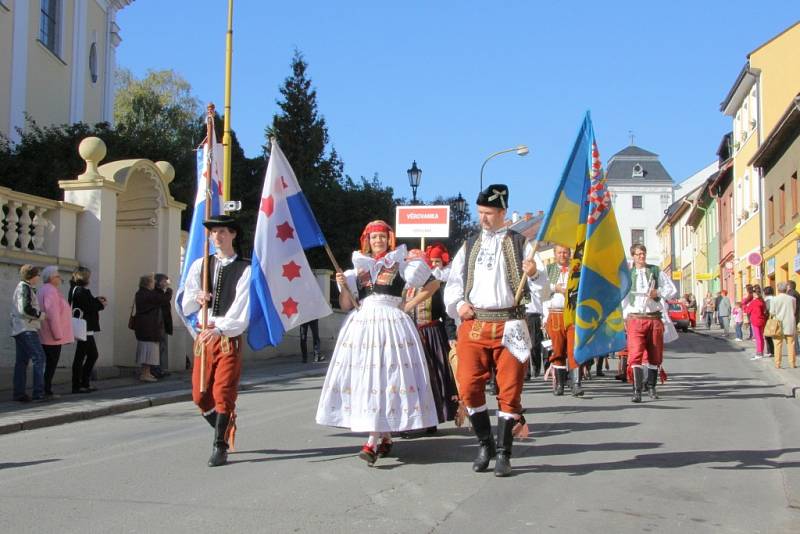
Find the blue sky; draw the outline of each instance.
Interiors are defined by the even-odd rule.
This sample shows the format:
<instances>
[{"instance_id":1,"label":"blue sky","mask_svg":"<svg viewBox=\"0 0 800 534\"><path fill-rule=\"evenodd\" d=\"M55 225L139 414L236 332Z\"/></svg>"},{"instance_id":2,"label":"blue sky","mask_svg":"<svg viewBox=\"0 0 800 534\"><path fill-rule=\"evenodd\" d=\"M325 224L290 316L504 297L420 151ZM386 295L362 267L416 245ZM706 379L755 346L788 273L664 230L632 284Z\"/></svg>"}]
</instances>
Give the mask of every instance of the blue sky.
<instances>
[{"instance_id":1,"label":"blue sky","mask_svg":"<svg viewBox=\"0 0 800 534\"><path fill-rule=\"evenodd\" d=\"M354 177L378 175L384 184L393 186L397 196L411 197L406 171L415 159L423 172L418 198L425 200L462 193L471 202L478 194L480 165L490 153L520 144L529 144L532 153L522 158L512 154L496 157L485 166L484 184L502 182L511 186L511 208L522 212L548 208L585 110L591 110L602 161L629 144L632 129L636 145L657 153L676 183L712 162L722 134L730 130L731 120L719 112L719 105L735 80L749 52L798 20L793 1L763 0L757 4L736 0L649 2L587 2L411 0L392 6L389 2L300 0L289 2L235 0L232 123L248 157L258 155L284 79L290 74L290 62L295 47L304 54L331 140L345 164L345 172ZM148 69L173 69L189 81L201 102L223 105L227 0L137 0L117 16L123 40L117 52L117 63L142 77Z\"/></svg>"}]
</instances>

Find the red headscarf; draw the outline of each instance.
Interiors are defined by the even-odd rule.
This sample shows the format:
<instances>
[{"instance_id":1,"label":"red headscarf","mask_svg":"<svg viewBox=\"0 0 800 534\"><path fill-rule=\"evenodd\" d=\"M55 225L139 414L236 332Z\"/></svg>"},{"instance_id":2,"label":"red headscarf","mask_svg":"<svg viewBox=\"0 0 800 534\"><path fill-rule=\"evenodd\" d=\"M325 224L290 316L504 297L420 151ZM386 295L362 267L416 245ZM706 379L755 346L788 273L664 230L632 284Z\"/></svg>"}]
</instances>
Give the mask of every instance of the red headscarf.
<instances>
[{"instance_id":1,"label":"red headscarf","mask_svg":"<svg viewBox=\"0 0 800 534\"><path fill-rule=\"evenodd\" d=\"M387 251L395 250L396 240L394 231L387 223L381 220L376 220L367 224L362 232L360 239L360 251L364 254L370 254L370 249L369 238L371 233L376 232L383 232L387 234L388 238L388 246ZM380 256L381 258L385 253Z\"/></svg>"},{"instance_id":2,"label":"red headscarf","mask_svg":"<svg viewBox=\"0 0 800 534\"><path fill-rule=\"evenodd\" d=\"M449 265L450 259L449 253L444 244L440 242L436 242L426 248L425 252L426 258L426 262L432 267L432 259L441 259L443 266Z\"/></svg>"}]
</instances>

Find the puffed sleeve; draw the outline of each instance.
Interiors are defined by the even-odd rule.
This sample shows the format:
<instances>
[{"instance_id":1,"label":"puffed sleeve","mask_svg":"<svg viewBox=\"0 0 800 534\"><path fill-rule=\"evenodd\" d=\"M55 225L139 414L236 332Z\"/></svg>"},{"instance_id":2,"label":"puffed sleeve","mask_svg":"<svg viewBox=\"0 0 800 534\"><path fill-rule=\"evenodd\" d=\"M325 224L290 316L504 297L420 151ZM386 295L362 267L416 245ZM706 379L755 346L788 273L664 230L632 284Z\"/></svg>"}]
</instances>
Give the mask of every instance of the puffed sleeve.
<instances>
[{"instance_id":1,"label":"puffed sleeve","mask_svg":"<svg viewBox=\"0 0 800 534\"><path fill-rule=\"evenodd\" d=\"M401 275L408 285L412 287L419 288L425 285L431 276L431 270L425 262L419 259L411 259L406 261L404 265L401 265Z\"/></svg>"},{"instance_id":2,"label":"puffed sleeve","mask_svg":"<svg viewBox=\"0 0 800 534\"><path fill-rule=\"evenodd\" d=\"M358 294L356 277L356 273L355 269L350 269L343 272L343 274L345 277L345 281L351 294L356 298ZM337 283L338 290L341 292L343 288Z\"/></svg>"}]
</instances>

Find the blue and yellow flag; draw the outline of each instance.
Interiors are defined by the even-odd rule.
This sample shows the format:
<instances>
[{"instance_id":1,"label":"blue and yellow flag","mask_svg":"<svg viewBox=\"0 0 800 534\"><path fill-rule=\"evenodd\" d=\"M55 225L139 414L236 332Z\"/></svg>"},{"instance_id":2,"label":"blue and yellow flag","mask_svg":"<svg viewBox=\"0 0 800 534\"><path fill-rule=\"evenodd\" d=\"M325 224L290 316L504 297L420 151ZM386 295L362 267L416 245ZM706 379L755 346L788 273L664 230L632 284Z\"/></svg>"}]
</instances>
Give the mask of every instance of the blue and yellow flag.
<instances>
[{"instance_id":1,"label":"blue and yellow flag","mask_svg":"<svg viewBox=\"0 0 800 534\"><path fill-rule=\"evenodd\" d=\"M621 307L621 302L630 289L630 273L609 194L606 188L590 116L587 112L554 200L551 211L540 230L539 239L570 247L573 251L573 255L567 292L565 320L575 326L574 356L577 363L582 363L594 357L623 349L626 343Z\"/></svg>"}]
</instances>

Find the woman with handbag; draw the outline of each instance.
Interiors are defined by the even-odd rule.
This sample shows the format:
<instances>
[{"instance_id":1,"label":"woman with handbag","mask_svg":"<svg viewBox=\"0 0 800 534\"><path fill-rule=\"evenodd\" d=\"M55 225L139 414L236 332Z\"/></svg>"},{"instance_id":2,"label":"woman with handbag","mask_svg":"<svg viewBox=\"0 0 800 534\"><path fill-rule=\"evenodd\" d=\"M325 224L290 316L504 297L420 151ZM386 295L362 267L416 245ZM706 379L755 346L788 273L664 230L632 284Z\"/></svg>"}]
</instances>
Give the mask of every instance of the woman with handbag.
<instances>
[{"instance_id":1,"label":"woman with handbag","mask_svg":"<svg viewBox=\"0 0 800 534\"><path fill-rule=\"evenodd\" d=\"M780 369L781 367L783 344L786 343L790 368L796 368L796 362L795 340L796 332L795 303L794 298L787 294L788 286L787 282L780 282L777 286L779 294L771 299L769 307L771 321L777 322L774 334L772 338L774 342L774 356L776 368Z\"/></svg>"},{"instance_id":2,"label":"woman with handbag","mask_svg":"<svg viewBox=\"0 0 800 534\"><path fill-rule=\"evenodd\" d=\"M760 286L753 286L753 294L751 300L745 305L745 312L749 315L751 327L756 346L756 353L750 360L758 360L763 358L764 350L764 341L763 330L766 323L767 311L766 304L763 299Z\"/></svg>"},{"instance_id":3,"label":"woman with handbag","mask_svg":"<svg viewBox=\"0 0 800 534\"><path fill-rule=\"evenodd\" d=\"M770 315L770 301L775 298L775 292L771 286L767 286L763 288L763 294L766 310L766 322L762 332L764 337L766 353L765 357L769 358L774 356L774 347L773 334L767 331Z\"/></svg>"},{"instance_id":4,"label":"woman with handbag","mask_svg":"<svg viewBox=\"0 0 800 534\"><path fill-rule=\"evenodd\" d=\"M45 315L39 334L46 358L44 377L44 395L46 399L53 399L52 380L60 358L62 346L74 342L71 316L72 312L71 307L59 289L62 282L61 276L56 266L48 266L42 271L43 285L37 295L40 307Z\"/></svg>"},{"instance_id":5,"label":"woman with handbag","mask_svg":"<svg viewBox=\"0 0 800 534\"><path fill-rule=\"evenodd\" d=\"M70 284L71 288L68 297L68 301L71 305L73 310L79 310L86 322L87 331L85 341L78 339L72 366L72 393L88 393L96 390L90 383L92 370L98 358L98 353L94 336L100 330L99 321L99 312L105 308L107 301L105 297L101 296L95 297L88 287L92 271L85 267L79 267L73 272Z\"/></svg>"},{"instance_id":6,"label":"woman with handbag","mask_svg":"<svg viewBox=\"0 0 800 534\"><path fill-rule=\"evenodd\" d=\"M159 365L160 345L161 340L164 335L164 326L162 306L169 303L173 292L169 287L165 291L155 290L155 278L153 273L140 277L139 288L135 296L134 307L135 311L134 318L134 329L137 341L136 360L141 367L140 380L144 382L156 382L157 378L151 373L151 368Z\"/></svg>"}]
</instances>

